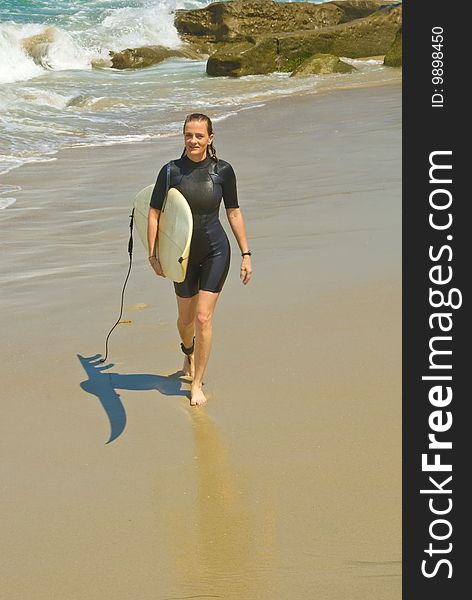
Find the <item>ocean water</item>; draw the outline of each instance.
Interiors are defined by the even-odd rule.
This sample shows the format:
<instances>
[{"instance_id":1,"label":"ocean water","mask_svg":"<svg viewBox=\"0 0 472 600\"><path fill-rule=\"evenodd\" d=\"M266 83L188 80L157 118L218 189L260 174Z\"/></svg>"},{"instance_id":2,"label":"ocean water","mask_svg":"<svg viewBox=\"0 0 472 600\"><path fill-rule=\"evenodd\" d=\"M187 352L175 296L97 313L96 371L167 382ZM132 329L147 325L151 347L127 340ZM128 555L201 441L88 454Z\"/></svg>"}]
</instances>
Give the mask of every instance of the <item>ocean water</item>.
<instances>
[{"instance_id":1,"label":"ocean water","mask_svg":"<svg viewBox=\"0 0 472 600\"><path fill-rule=\"evenodd\" d=\"M175 10L181 8L202 8L210 3L202 0L1 0L0 8L0 175L31 161L52 160L61 148L69 147L126 143L179 133L184 115L192 111L206 112L216 121L264 103L275 97L316 92L338 86L362 84L370 80L380 81L399 76L396 71L382 66L381 61L349 61L360 69L356 74L312 77L300 79L291 78L285 73L239 78L210 78L205 73L206 60L170 59L158 65L141 70L117 71L102 65L109 51L154 44L177 48L181 43L173 22ZM0 209L13 206L15 188L0 183ZM34 57L23 48L29 42Z\"/></svg>"}]
</instances>

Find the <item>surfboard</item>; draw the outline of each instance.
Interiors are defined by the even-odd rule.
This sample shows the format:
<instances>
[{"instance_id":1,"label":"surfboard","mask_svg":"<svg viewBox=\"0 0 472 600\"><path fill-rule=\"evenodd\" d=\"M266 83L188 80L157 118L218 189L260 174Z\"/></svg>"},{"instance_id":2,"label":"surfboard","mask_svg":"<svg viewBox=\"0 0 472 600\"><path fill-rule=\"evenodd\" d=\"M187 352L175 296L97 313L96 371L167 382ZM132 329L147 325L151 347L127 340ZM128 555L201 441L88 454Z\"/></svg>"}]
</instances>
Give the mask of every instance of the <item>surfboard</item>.
<instances>
[{"instance_id":1,"label":"surfboard","mask_svg":"<svg viewBox=\"0 0 472 600\"><path fill-rule=\"evenodd\" d=\"M158 257L164 273L166 277L178 283L184 281L186 274L193 228L193 220L191 210L185 197L175 188L170 188L163 209L160 213L158 233ZM154 187L154 183L141 190L134 199L134 220L137 232L145 249L149 253L147 234L149 204Z\"/></svg>"}]
</instances>

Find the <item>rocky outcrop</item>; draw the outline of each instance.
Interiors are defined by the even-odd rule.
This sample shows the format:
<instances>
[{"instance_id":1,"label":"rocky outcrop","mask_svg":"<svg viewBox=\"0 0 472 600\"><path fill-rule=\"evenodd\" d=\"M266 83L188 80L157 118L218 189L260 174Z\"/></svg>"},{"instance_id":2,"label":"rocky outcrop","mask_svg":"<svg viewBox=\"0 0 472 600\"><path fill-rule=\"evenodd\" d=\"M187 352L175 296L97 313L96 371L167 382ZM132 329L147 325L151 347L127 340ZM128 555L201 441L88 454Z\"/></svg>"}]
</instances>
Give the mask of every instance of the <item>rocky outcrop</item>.
<instances>
[{"instance_id":1,"label":"rocky outcrop","mask_svg":"<svg viewBox=\"0 0 472 600\"><path fill-rule=\"evenodd\" d=\"M396 35L395 39L392 45L386 54L384 60L384 65L394 67L402 67L402 29L400 28Z\"/></svg>"},{"instance_id":2,"label":"rocky outcrop","mask_svg":"<svg viewBox=\"0 0 472 600\"><path fill-rule=\"evenodd\" d=\"M368 16L384 6L394 4L394 2L381 0L341 0L337 2L326 2L319 4L300 2L281 3L270 0L235 0L231 2L216 2L202 9L176 10L175 25L180 35L189 42L196 42L203 37L214 42L244 41L247 36L256 36L265 34L318 29L343 23Z\"/></svg>"},{"instance_id":3,"label":"rocky outcrop","mask_svg":"<svg viewBox=\"0 0 472 600\"><path fill-rule=\"evenodd\" d=\"M305 2L275 2L271 0L234 0L227 2L215 2L202 9L176 11L175 24L184 43L180 49L171 49L160 46L153 46L110 52L110 66L119 69L148 67L171 57L180 57L196 59L208 58L207 73L213 76L238 76L283 71L291 72L315 54L327 54L357 58L368 56L385 55L392 45L401 22L402 4L394 0L339 0L317 4ZM337 63L333 68L344 68Z\"/></svg>"},{"instance_id":4,"label":"rocky outcrop","mask_svg":"<svg viewBox=\"0 0 472 600\"><path fill-rule=\"evenodd\" d=\"M114 52L110 51L110 55L112 67L117 69L142 68L157 64L168 58L175 57L193 58L191 59L202 58L196 49L186 47L179 49L172 49L161 46L147 46L133 49L127 49L120 52Z\"/></svg>"},{"instance_id":5,"label":"rocky outcrop","mask_svg":"<svg viewBox=\"0 0 472 600\"><path fill-rule=\"evenodd\" d=\"M236 76L268 73L279 70L291 72L305 60L318 53L355 58L385 54L391 46L401 21L402 6L388 6L377 11L372 15L342 24L311 30L252 37L247 37L245 42L238 42L224 45L209 57L207 64L207 74L215 76Z\"/></svg>"},{"instance_id":6,"label":"rocky outcrop","mask_svg":"<svg viewBox=\"0 0 472 600\"><path fill-rule=\"evenodd\" d=\"M260 74L266 74L279 70L280 66L280 61L277 49L277 43L275 39L271 38L262 38L259 42L254 43L247 41L238 42L227 44L218 50L208 59L206 69L207 74L211 76L223 76L240 77L245 75Z\"/></svg>"},{"instance_id":7,"label":"rocky outcrop","mask_svg":"<svg viewBox=\"0 0 472 600\"><path fill-rule=\"evenodd\" d=\"M384 55L392 44L401 21L401 6L393 9L382 9L370 16L340 25L325 28L312 32L299 32L278 35L279 52L286 60L290 61L299 57L308 57L316 53L325 53L352 58L359 58L367 56Z\"/></svg>"},{"instance_id":8,"label":"rocky outcrop","mask_svg":"<svg viewBox=\"0 0 472 600\"><path fill-rule=\"evenodd\" d=\"M357 70L353 66L342 61L336 56L329 54L323 54L316 54L310 58L302 62L302 64L293 71L290 77L296 77L307 76L315 74L347 73Z\"/></svg>"}]
</instances>

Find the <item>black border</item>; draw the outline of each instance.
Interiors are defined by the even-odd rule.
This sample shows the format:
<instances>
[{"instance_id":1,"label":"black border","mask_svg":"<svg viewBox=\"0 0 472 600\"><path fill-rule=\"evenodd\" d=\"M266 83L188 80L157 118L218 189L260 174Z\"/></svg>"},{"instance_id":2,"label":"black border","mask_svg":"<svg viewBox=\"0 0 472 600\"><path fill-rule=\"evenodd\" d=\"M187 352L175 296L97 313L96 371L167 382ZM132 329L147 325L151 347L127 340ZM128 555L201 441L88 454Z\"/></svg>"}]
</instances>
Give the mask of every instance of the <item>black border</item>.
<instances>
[{"instance_id":1,"label":"black border","mask_svg":"<svg viewBox=\"0 0 472 600\"><path fill-rule=\"evenodd\" d=\"M469 428L469 405L472 401L466 380L469 354L468 339L471 329L468 308L470 268L468 258L472 253L467 242L471 235L467 219L468 205L471 201L466 179L470 171L466 132L470 121L470 101L467 95L471 30L469 3L457 4L434 0L403 2L403 308L403 600L432 600L461 598L469 594L466 579L469 552L466 545L469 526L465 511L468 501L465 488L471 468L467 463L471 452L466 442ZM421 489L428 488L428 474L421 471L421 455L428 451L428 416L434 408L428 401L428 391L432 384L421 379L429 373L429 340L433 334L428 323L429 315L434 312L429 303L429 271L432 265L428 252L430 244L437 247L445 242L446 233L435 231L429 225L429 196L433 188L429 181L429 153L439 150L452 150L452 185L448 186L453 195L453 224L451 228L453 257L450 263L453 270L452 286L461 290L463 302L460 308L451 311L453 320L452 337L452 379L453 399L449 408L453 418L452 428L442 438L452 440L453 449L443 453L443 463L447 456L452 462L452 492L449 496L453 502L451 513L447 516L453 528L450 540L453 550L447 555L436 556L451 560L452 577L448 579L449 569L444 564L433 578L427 578L421 573L423 559L434 560L424 553L430 542L429 526L434 517L428 507L429 496L420 494ZM444 107L434 108L430 100L435 87L432 83L432 29L435 25L444 28ZM438 480L444 479L445 473L438 473Z\"/></svg>"}]
</instances>

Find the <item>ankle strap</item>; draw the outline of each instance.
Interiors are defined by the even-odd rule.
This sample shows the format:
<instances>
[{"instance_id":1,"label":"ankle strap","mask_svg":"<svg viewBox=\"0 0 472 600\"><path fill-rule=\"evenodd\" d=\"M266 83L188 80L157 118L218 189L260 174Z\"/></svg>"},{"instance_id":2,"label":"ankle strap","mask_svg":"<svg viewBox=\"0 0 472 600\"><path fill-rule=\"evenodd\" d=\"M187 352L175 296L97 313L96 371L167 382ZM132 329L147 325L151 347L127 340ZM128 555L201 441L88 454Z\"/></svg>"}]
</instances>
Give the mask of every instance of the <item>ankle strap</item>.
<instances>
[{"instance_id":1,"label":"ankle strap","mask_svg":"<svg viewBox=\"0 0 472 600\"><path fill-rule=\"evenodd\" d=\"M183 345L183 343L179 344L181 345L182 352L187 355L189 355L193 353L194 351L195 335L191 346L187 348Z\"/></svg>"}]
</instances>

